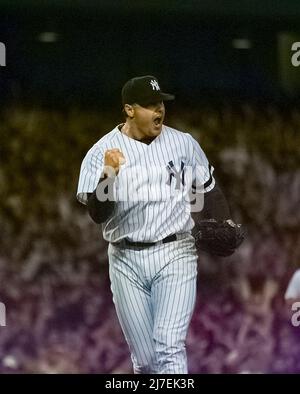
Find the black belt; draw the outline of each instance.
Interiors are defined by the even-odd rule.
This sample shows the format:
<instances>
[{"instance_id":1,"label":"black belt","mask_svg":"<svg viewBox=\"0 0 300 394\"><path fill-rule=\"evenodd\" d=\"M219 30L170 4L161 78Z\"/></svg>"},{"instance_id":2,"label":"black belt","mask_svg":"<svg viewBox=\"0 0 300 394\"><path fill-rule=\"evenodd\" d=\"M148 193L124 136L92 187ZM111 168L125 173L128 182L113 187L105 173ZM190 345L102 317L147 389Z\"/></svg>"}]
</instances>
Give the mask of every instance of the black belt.
<instances>
[{"instance_id":1,"label":"black belt","mask_svg":"<svg viewBox=\"0 0 300 394\"><path fill-rule=\"evenodd\" d=\"M125 245L129 246L144 247L148 247L153 246L158 243L156 242L132 242L126 239L123 240L123 241ZM177 240L177 238L176 234L175 234L168 236L161 241L163 243L168 243Z\"/></svg>"}]
</instances>

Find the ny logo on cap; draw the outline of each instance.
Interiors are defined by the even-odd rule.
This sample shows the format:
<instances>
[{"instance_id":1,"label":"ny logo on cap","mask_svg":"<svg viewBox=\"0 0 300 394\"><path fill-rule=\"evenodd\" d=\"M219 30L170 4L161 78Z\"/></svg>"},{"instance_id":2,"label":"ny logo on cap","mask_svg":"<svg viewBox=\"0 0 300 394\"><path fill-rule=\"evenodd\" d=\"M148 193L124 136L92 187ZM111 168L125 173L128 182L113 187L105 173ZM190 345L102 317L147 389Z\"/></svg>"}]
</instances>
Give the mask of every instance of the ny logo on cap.
<instances>
[{"instance_id":1,"label":"ny logo on cap","mask_svg":"<svg viewBox=\"0 0 300 394\"><path fill-rule=\"evenodd\" d=\"M150 82L151 85L153 90L160 90L160 88L157 81L152 79Z\"/></svg>"}]
</instances>

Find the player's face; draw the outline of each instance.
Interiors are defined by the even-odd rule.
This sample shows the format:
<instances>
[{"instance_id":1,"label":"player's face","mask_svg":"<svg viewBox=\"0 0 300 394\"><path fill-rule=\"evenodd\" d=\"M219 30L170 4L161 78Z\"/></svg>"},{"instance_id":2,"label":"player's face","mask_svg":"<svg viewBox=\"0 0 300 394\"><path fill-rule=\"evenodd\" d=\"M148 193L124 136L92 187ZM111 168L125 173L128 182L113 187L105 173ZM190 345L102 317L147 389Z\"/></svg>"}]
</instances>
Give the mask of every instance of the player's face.
<instances>
[{"instance_id":1,"label":"player's face","mask_svg":"<svg viewBox=\"0 0 300 394\"><path fill-rule=\"evenodd\" d=\"M141 134L142 134L146 137L156 136L160 134L162 127L165 115L165 107L163 101L151 104L145 107L143 107L135 103L133 107L134 111L134 115L133 118L135 125Z\"/></svg>"}]
</instances>

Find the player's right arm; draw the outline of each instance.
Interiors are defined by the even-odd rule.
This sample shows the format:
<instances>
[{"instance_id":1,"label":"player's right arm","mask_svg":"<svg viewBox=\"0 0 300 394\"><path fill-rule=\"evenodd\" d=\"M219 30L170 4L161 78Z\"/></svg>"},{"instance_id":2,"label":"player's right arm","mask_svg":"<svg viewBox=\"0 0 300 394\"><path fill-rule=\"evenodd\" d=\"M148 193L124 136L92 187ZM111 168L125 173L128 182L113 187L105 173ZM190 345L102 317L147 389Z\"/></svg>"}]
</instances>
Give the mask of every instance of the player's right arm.
<instances>
[{"instance_id":1,"label":"player's right arm","mask_svg":"<svg viewBox=\"0 0 300 394\"><path fill-rule=\"evenodd\" d=\"M104 157L104 167L98 184L96 188L91 195L88 196L88 204L87 202L88 211L93 221L99 224L105 222L111 215L114 209L115 204L113 200L113 195L112 191L115 178L118 174L120 169L120 166L126 162L124 156L120 150L116 148L117 149L111 149L106 151Z\"/></svg>"},{"instance_id":2,"label":"player's right arm","mask_svg":"<svg viewBox=\"0 0 300 394\"><path fill-rule=\"evenodd\" d=\"M112 191L115 178L118 174L121 165L125 163L125 159L121 151L118 148L106 150L103 155L98 147L94 146L88 153L83 161L81 168L77 196L79 201L87 206L89 214L94 221L99 224L105 221L113 212L115 204Z\"/></svg>"}]
</instances>

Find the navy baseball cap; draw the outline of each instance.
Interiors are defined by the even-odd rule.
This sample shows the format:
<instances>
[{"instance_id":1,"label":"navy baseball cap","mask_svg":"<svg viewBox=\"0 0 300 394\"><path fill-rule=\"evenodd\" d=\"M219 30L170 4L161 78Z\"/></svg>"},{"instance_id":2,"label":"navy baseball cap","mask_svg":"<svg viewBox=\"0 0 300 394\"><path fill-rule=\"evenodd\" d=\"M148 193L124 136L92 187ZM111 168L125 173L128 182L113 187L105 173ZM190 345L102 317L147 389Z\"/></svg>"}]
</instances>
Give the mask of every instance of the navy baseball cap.
<instances>
[{"instance_id":1,"label":"navy baseball cap","mask_svg":"<svg viewBox=\"0 0 300 394\"><path fill-rule=\"evenodd\" d=\"M123 106L126 104L132 104L136 103L142 106L146 106L153 103L161 101L167 101L172 100L176 97L174 95L167 93L163 93L160 88L157 78L153 76L147 75L148 76L135 77L126 82L122 89L122 102Z\"/></svg>"}]
</instances>

